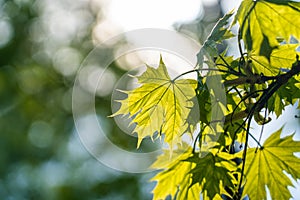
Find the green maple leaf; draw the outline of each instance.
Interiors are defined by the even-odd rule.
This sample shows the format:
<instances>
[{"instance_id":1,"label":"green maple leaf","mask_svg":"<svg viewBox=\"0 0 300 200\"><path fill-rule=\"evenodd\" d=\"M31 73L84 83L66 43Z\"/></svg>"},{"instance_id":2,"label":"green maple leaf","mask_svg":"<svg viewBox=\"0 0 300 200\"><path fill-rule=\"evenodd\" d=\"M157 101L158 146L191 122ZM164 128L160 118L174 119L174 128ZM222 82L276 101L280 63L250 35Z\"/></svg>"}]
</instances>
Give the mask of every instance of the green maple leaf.
<instances>
[{"instance_id":1,"label":"green maple leaf","mask_svg":"<svg viewBox=\"0 0 300 200\"><path fill-rule=\"evenodd\" d=\"M296 84L300 84L299 83L295 78L291 78L288 82L288 83L284 85L284 87L279 88L273 96L271 97L270 98L268 102L268 109L271 113L273 110L278 118L282 113L283 109L284 111L285 106L292 104L292 105L296 103L300 98L300 91Z\"/></svg>"},{"instance_id":2,"label":"green maple leaf","mask_svg":"<svg viewBox=\"0 0 300 200\"><path fill-rule=\"evenodd\" d=\"M121 103L120 109L111 116L130 114L129 115L132 119L132 123L136 124L134 131L138 136L138 142L137 146L139 147L142 140L148 136L153 137L156 133L160 133L157 135L165 134L165 140L171 147L176 144L181 142L181 135L188 130L193 130L194 124L188 123L187 119L194 104L192 100L190 100L196 96L195 90L197 86L197 81L190 79L181 79L171 80L168 74L166 67L161 57L158 69L148 66L147 65L147 70L141 75L137 77L138 81L142 86L130 91L122 91L129 96L125 99L117 101Z\"/></svg>"},{"instance_id":3,"label":"green maple leaf","mask_svg":"<svg viewBox=\"0 0 300 200\"><path fill-rule=\"evenodd\" d=\"M300 55L296 50L298 46L298 44L285 44L279 46L272 51L268 59L264 56L262 56L255 50L249 53L249 57L253 62L254 69L256 73L262 73L265 75L278 75L278 73L282 70L287 70L291 68L293 64L296 60L296 55Z\"/></svg>"},{"instance_id":4,"label":"green maple leaf","mask_svg":"<svg viewBox=\"0 0 300 200\"><path fill-rule=\"evenodd\" d=\"M227 14L222 18L220 19L214 27L207 39L204 43L202 47L197 55L198 63L201 68L204 60L204 58L205 56L209 58L212 58L218 55L219 53L217 47L217 45L221 43L224 40L230 38L234 36L231 31L229 31L226 27L226 26L228 23L229 19L233 14L233 12L231 12Z\"/></svg>"},{"instance_id":5,"label":"green maple leaf","mask_svg":"<svg viewBox=\"0 0 300 200\"><path fill-rule=\"evenodd\" d=\"M191 186L192 180L192 174L189 172L197 165L191 162L185 161L192 153L192 148L187 146L184 142L180 149L178 149L172 152L166 150L163 155L159 156L158 158L152 166L152 168L157 169L164 169L164 171L159 172L156 176L151 179L151 181L157 181L157 185L152 192L153 194L153 199L156 200L166 199L166 197L170 195L172 199L182 200L191 199L199 199L201 189L200 185L194 184L196 185Z\"/></svg>"},{"instance_id":6,"label":"green maple leaf","mask_svg":"<svg viewBox=\"0 0 300 200\"><path fill-rule=\"evenodd\" d=\"M292 178L296 180L300 178L300 159L293 154L300 151L300 141L294 141L293 138L294 134L285 137L281 139L280 136L282 128L271 135L265 142L262 148L257 149L255 148L250 148L247 153L246 161L245 166L246 182L243 193L248 195L250 199L266 199L266 191L265 186L267 186L270 192L272 199L290 199L291 195L288 186L293 186L292 182L284 172L284 171L292 176Z\"/></svg>"},{"instance_id":7,"label":"green maple leaf","mask_svg":"<svg viewBox=\"0 0 300 200\"><path fill-rule=\"evenodd\" d=\"M264 55L268 58L273 49L280 45L280 42L285 41L289 41L291 35L298 39L300 38L300 3L288 0L284 1L274 0L259 0L255 1L251 0L244 0L238 10L235 21L238 20L241 27L241 36L244 41L247 50L256 50L260 55Z\"/></svg>"},{"instance_id":8,"label":"green maple leaf","mask_svg":"<svg viewBox=\"0 0 300 200\"><path fill-rule=\"evenodd\" d=\"M220 152L216 149L212 149L205 156L200 158L198 153L193 156L187 159L189 161L196 164L195 168L191 171L193 180L192 184L199 184L202 186L201 191L203 193L204 199L221 199L220 195L226 193L224 189L225 185L229 189L233 190L237 181L234 176L232 172L237 170L237 165L229 159L234 158L234 155L223 152Z\"/></svg>"}]
</instances>

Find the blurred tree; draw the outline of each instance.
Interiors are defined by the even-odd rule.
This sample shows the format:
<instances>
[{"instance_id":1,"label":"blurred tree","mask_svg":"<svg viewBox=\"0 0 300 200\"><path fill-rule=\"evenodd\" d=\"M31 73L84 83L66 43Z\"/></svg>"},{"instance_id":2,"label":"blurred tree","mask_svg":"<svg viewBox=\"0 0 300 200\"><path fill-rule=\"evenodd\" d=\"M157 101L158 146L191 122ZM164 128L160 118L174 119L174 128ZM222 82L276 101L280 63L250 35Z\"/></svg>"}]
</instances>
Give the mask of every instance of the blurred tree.
<instances>
[{"instance_id":1,"label":"blurred tree","mask_svg":"<svg viewBox=\"0 0 300 200\"><path fill-rule=\"evenodd\" d=\"M92 2L86 1L16 0L0 1L0 127L1 133L0 138L0 199L144 199L141 186L139 180L140 176L116 172L100 165L96 160L89 155L80 142L75 130L71 110L71 99L73 82L78 68L82 60L94 47L91 35L96 18L101 18L101 12L93 10ZM110 100L106 97L97 97L97 101L106 115L110 112ZM114 66L112 72L117 74L123 72Z\"/></svg>"},{"instance_id":2,"label":"blurred tree","mask_svg":"<svg viewBox=\"0 0 300 200\"><path fill-rule=\"evenodd\" d=\"M103 17L100 7L96 6L96 1L72 0L0 0L0 199L127 199L151 199L150 190L155 185L146 182L153 175L140 175L117 172L102 165L85 150L78 137L74 125L72 113L72 88L76 74L81 62L95 46L97 39L94 35L96 25ZM175 29L191 35L202 43L209 33L215 23L223 13L221 7L218 3L206 7L195 21L184 24L175 24ZM119 146L129 149L135 149L136 139L122 133L117 126L110 124L109 138ZM96 95L96 105L97 115L105 117L111 114L111 107L110 91L105 95ZM126 71L113 62L109 68L117 81ZM109 54L113 54L115 49L109 47L104 51Z\"/></svg>"}]
</instances>

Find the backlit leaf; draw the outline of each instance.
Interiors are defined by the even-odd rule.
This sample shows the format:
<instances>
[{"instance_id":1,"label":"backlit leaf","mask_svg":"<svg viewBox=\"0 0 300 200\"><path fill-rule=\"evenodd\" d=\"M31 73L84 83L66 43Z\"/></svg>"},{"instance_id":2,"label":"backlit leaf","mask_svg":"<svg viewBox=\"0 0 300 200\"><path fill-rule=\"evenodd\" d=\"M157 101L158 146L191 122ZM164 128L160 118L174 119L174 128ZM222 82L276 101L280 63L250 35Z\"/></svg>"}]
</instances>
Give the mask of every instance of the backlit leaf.
<instances>
[{"instance_id":1,"label":"backlit leaf","mask_svg":"<svg viewBox=\"0 0 300 200\"><path fill-rule=\"evenodd\" d=\"M267 186L270 192L272 199L290 199L291 195L288 186L293 186L293 185L290 179L284 172L284 171L292 176L292 178L296 180L300 178L300 159L293 154L300 151L300 141L294 141L293 138L294 134L281 138L280 137L282 129L281 129L271 135L265 142L262 148L257 149L253 148L248 149L246 161L245 166L246 178L246 182L244 190L244 195L248 195L250 199L266 199L266 191L265 186Z\"/></svg>"},{"instance_id":2,"label":"backlit leaf","mask_svg":"<svg viewBox=\"0 0 300 200\"><path fill-rule=\"evenodd\" d=\"M192 174L189 172L197 165L188 161L184 161L192 154L192 149L184 143L181 148L173 151L171 157L171 152L166 150L163 155L159 156L155 163L152 166L152 168L157 169L164 169L164 171L159 172L156 176L151 179L153 181L157 181L156 186L153 191L153 200L161 200L165 198L170 195L172 199L182 200L191 199L199 199L201 188L199 184L195 184L191 187L192 179Z\"/></svg>"},{"instance_id":3,"label":"backlit leaf","mask_svg":"<svg viewBox=\"0 0 300 200\"><path fill-rule=\"evenodd\" d=\"M223 192L224 194L224 188L225 186L232 190L237 182L235 178L231 172L237 170L236 164L229 159L234 157L234 156L224 152L213 152L217 149L211 149L213 150L202 157L199 157L199 154L196 154L192 157L188 159L191 162L195 163L196 167L191 171L192 174L193 184L198 184L202 185L202 192L206 198L203 199L218 199Z\"/></svg>"},{"instance_id":4,"label":"backlit leaf","mask_svg":"<svg viewBox=\"0 0 300 200\"><path fill-rule=\"evenodd\" d=\"M291 78L288 82L287 84L277 90L275 94L270 97L268 101L268 110L271 112L273 112L273 110L278 118L284 110L287 105L295 104L300 98L300 91L297 86L298 81L294 78Z\"/></svg>"},{"instance_id":5,"label":"backlit leaf","mask_svg":"<svg viewBox=\"0 0 300 200\"><path fill-rule=\"evenodd\" d=\"M117 101L121 103L120 109L115 113L112 116L129 114L132 120L131 123L136 124L134 131L138 136L138 143L138 148L143 138L148 136L153 137L157 133L159 137L163 134L165 134L165 140L171 147L176 144L181 142L180 136L188 130L193 130L194 125L188 123L187 119L194 104L192 100L196 95L195 90L198 81L190 79L181 79L171 80L168 73L165 65L161 57L159 67L156 69L147 65L147 70L141 75L137 77L138 81L142 86L130 91L122 91L129 96L125 99Z\"/></svg>"},{"instance_id":6,"label":"backlit leaf","mask_svg":"<svg viewBox=\"0 0 300 200\"><path fill-rule=\"evenodd\" d=\"M265 55L268 59L267 52L277 47L283 41L289 41L290 37L293 36L298 39L300 39L300 3L292 1L266 0L259 0L255 1L251 0L244 0L239 8L236 16L236 20L238 20L242 30L241 35L247 49L250 50L256 50L261 55ZM266 51L260 51L263 47Z\"/></svg>"},{"instance_id":7,"label":"backlit leaf","mask_svg":"<svg viewBox=\"0 0 300 200\"><path fill-rule=\"evenodd\" d=\"M285 44L279 46L273 50L269 56L269 59L264 56L261 56L256 50L252 51L249 55L249 58L253 61L254 71L259 74L262 73L265 75L277 75L282 71L291 69L291 68L294 62L295 64L296 59L296 55L300 55L296 50L298 46L298 44Z\"/></svg>"}]
</instances>

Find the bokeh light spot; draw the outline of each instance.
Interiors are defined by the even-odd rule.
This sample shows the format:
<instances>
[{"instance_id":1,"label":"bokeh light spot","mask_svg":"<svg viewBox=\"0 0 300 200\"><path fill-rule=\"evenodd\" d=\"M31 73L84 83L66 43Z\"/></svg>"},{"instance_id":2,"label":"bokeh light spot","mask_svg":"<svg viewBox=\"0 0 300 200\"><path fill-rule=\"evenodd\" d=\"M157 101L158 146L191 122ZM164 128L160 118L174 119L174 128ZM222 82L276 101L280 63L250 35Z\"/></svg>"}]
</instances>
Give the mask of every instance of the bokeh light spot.
<instances>
[{"instance_id":1,"label":"bokeh light spot","mask_svg":"<svg viewBox=\"0 0 300 200\"><path fill-rule=\"evenodd\" d=\"M29 141L35 146L40 148L44 148L48 147L52 143L53 135L54 130L53 130L52 126L47 123L43 121L36 121L31 125L28 136Z\"/></svg>"},{"instance_id":2,"label":"bokeh light spot","mask_svg":"<svg viewBox=\"0 0 300 200\"><path fill-rule=\"evenodd\" d=\"M13 29L9 21L5 20L0 20L0 48L3 47L8 44L11 39L13 36Z\"/></svg>"},{"instance_id":3,"label":"bokeh light spot","mask_svg":"<svg viewBox=\"0 0 300 200\"><path fill-rule=\"evenodd\" d=\"M70 76L75 74L80 64L82 57L81 55L77 50L70 47L65 47L58 50L53 59L54 68L60 73L65 76Z\"/></svg>"}]
</instances>

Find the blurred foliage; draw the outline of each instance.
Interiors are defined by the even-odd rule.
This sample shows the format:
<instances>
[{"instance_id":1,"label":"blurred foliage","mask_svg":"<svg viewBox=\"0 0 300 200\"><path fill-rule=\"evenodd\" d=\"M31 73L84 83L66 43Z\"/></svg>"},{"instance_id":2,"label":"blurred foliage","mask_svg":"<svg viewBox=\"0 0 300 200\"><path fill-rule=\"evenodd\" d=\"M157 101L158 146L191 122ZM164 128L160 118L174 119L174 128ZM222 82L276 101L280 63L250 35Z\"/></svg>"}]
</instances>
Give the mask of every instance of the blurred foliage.
<instances>
[{"instance_id":1,"label":"blurred foliage","mask_svg":"<svg viewBox=\"0 0 300 200\"><path fill-rule=\"evenodd\" d=\"M94 28L103 16L100 6L93 1L77 0L0 0L0 161L0 199L103 199L151 199L150 192L154 186L146 181L153 175L147 174L143 175L131 174L118 172L102 165L88 153L81 143L75 129L72 113L72 89L76 73L81 63L95 45ZM205 8L205 13L199 14L199 18L193 22L174 26L176 30L182 31L186 30L200 41L204 41L216 21L222 14L220 4ZM129 149L135 149L136 139L122 133L117 126L110 125L109 138L119 146ZM97 115L105 117L111 114L110 106L111 102L110 94L96 96L96 105ZM118 67L115 62L110 67L116 80L126 72ZM105 49L106 53L113 53L115 49Z\"/></svg>"},{"instance_id":2,"label":"blurred foliage","mask_svg":"<svg viewBox=\"0 0 300 200\"><path fill-rule=\"evenodd\" d=\"M197 40L201 44L203 44L206 39L216 23L224 14L221 5L221 1L219 0L217 1L212 2L214 3L204 4L203 7L203 12L199 13L199 16L194 20L190 22L182 23L176 23L174 26L175 29L180 32L188 35Z\"/></svg>"},{"instance_id":3,"label":"blurred foliage","mask_svg":"<svg viewBox=\"0 0 300 200\"><path fill-rule=\"evenodd\" d=\"M0 199L141 199L150 198L150 189L143 192L143 186L140 181L141 175L128 174L117 172L101 165L84 149L75 131L72 113L72 88L77 69L84 58L93 48L92 32L93 26L97 18L101 17L101 12L93 10L91 3L86 1L16 0L8 1L0 1L0 128L1 132L0 139ZM98 97L97 101L98 107L107 115L110 111L110 101L108 97ZM124 72L115 67L114 73L120 74Z\"/></svg>"}]
</instances>

